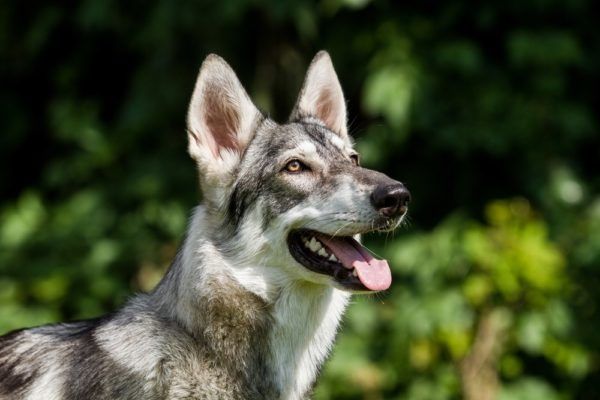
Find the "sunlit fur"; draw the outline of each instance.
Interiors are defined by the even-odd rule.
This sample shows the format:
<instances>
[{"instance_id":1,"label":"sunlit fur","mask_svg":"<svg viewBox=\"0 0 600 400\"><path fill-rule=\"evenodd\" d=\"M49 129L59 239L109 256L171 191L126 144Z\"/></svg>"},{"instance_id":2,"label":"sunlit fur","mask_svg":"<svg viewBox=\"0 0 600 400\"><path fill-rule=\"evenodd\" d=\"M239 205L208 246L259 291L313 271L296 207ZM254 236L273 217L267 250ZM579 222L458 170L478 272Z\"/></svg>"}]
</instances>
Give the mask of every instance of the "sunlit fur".
<instances>
[{"instance_id":1,"label":"sunlit fur","mask_svg":"<svg viewBox=\"0 0 600 400\"><path fill-rule=\"evenodd\" d=\"M96 320L47 326L15 332L0 338L0 399L56 400L61 399L302 399L309 396L319 371L331 349L350 294L327 275L315 273L300 265L290 254L286 239L292 229L307 228L331 235L356 235L376 229L379 216L369 197L376 185L393 181L382 174L356 166L350 158L354 151L346 127L345 101L329 56L321 52L314 59L289 123L280 125L258 112L229 66L217 56L210 55L202 66L188 112L189 152L197 164L204 201L192 213L185 239L167 274L151 293L134 296L121 310ZM284 167L292 159L300 160L311 169L289 174Z\"/></svg>"}]
</instances>

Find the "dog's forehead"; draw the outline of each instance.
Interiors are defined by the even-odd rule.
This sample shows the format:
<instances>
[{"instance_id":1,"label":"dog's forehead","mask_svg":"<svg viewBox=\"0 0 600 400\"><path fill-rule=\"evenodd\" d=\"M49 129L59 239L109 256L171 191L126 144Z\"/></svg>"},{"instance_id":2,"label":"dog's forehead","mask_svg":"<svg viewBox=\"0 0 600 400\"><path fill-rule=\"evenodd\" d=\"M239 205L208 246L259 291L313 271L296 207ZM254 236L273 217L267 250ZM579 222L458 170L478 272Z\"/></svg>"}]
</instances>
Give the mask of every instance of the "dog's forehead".
<instances>
[{"instance_id":1,"label":"dog's forehead","mask_svg":"<svg viewBox=\"0 0 600 400\"><path fill-rule=\"evenodd\" d=\"M321 125L313 123L292 123L288 124L272 126L267 130L259 133L262 138L259 142L268 143L271 151L275 150L278 154L292 150L296 150L300 153L307 154L316 154L329 156L346 154L353 149L350 144L345 141L338 135Z\"/></svg>"}]
</instances>

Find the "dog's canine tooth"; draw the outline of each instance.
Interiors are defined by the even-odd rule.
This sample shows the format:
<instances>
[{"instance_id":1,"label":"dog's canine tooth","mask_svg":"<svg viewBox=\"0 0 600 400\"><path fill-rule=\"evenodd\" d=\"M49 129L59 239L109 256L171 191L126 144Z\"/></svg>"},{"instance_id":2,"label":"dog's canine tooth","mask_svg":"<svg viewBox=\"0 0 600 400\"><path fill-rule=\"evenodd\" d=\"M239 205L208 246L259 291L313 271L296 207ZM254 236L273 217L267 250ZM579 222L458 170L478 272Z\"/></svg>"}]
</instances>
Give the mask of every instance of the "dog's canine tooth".
<instances>
[{"instance_id":1,"label":"dog's canine tooth","mask_svg":"<svg viewBox=\"0 0 600 400\"><path fill-rule=\"evenodd\" d=\"M356 269L354 269L352 270L352 274L354 277L358 277L358 275Z\"/></svg>"}]
</instances>

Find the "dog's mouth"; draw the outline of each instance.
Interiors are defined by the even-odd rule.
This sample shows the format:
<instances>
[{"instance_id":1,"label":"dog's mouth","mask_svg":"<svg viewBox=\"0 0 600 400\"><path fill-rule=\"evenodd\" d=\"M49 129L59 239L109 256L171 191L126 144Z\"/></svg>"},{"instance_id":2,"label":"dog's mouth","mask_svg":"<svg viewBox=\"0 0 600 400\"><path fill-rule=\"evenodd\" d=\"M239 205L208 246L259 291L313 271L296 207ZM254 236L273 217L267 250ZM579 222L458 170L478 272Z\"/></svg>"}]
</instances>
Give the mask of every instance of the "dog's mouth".
<instances>
[{"instance_id":1,"label":"dog's mouth","mask_svg":"<svg viewBox=\"0 0 600 400\"><path fill-rule=\"evenodd\" d=\"M391 272L386 260L377 259L363 246L350 236L333 236L310 230L303 229L292 231L288 237L288 245L290 253L298 262L311 271L331 276L338 283L347 289L361 291L379 291L388 289L391 284Z\"/></svg>"}]
</instances>

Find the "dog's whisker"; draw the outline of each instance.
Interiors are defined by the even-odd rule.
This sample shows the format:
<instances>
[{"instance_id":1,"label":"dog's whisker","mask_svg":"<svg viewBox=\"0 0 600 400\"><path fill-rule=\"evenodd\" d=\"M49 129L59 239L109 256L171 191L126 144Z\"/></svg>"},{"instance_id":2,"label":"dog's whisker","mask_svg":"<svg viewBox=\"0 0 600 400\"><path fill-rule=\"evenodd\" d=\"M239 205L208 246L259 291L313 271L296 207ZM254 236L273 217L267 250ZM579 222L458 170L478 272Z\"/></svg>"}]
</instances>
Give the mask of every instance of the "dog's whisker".
<instances>
[{"instance_id":1,"label":"dog's whisker","mask_svg":"<svg viewBox=\"0 0 600 400\"><path fill-rule=\"evenodd\" d=\"M349 221L351 222L348 222L344 225L342 226L331 235L331 238L335 237L340 231L348 226L353 223L353 221Z\"/></svg>"}]
</instances>

